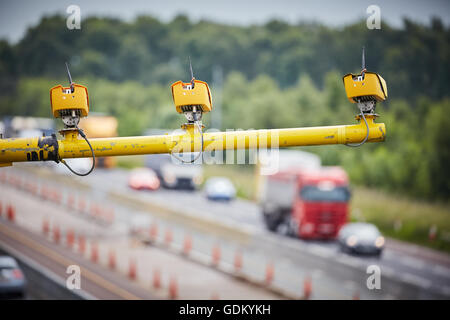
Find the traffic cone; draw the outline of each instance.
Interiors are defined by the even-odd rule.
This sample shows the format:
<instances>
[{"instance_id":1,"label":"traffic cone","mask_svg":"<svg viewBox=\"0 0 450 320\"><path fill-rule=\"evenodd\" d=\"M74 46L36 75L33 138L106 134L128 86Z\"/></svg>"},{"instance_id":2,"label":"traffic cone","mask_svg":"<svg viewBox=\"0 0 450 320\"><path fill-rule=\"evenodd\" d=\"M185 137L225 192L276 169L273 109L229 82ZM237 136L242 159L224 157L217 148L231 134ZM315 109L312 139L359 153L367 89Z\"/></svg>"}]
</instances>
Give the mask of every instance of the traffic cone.
<instances>
[{"instance_id":1,"label":"traffic cone","mask_svg":"<svg viewBox=\"0 0 450 320\"><path fill-rule=\"evenodd\" d=\"M186 235L184 239L183 248L183 254L187 256L190 252L192 248L192 237L190 235Z\"/></svg>"},{"instance_id":2,"label":"traffic cone","mask_svg":"<svg viewBox=\"0 0 450 320\"><path fill-rule=\"evenodd\" d=\"M75 197L71 194L69 194L67 198L67 205L69 209L74 209L75 205Z\"/></svg>"},{"instance_id":3,"label":"traffic cone","mask_svg":"<svg viewBox=\"0 0 450 320\"><path fill-rule=\"evenodd\" d=\"M97 263L98 261L98 255L99 257L98 249L98 245L94 242L92 242L91 245L91 260L93 263Z\"/></svg>"},{"instance_id":4,"label":"traffic cone","mask_svg":"<svg viewBox=\"0 0 450 320\"><path fill-rule=\"evenodd\" d=\"M171 243L173 239L173 235L171 229L166 229L164 243L165 241L166 246L170 246Z\"/></svg>"},{"instance_id":5,"label":"traffic cone","mask_svg":"<svg viewBox=\"0 0 450 320\"><path fill-rule=\"evenodd\" d=\"M42 231L45 236L47 236L49 234L50 226L49 228L49 223L47 218L44 218L43 220L42 227Z\"/></svg>"},{"instance_id":6,"label":"traffic cone","mask_svg":"<svg viewBox=\"0 0 450 320\"><path fill-rule=\"evenodd\" d=\"M217 292L214 292L211 296L211 300L220 300L219 296Z\"/></svg>"},{"instance_id":7,"label":"traffic cone","mask_svg":"<svg viewBox=\"0 0 450 320\"><path fill-rule=\"evenodd\" d=\"M53 202L57 204L61 204L62 196L61 192L56 189L54 189L53 192Z\"/></svg>"},{"instance_id":8,"label":"traffic cone","mask_svg":"<svg viewBox=\"0 0 450 320\"><path fill-rule=\"evenodd\" d=\"M114 270L116 267L116 260L115 251L112 249L110 249L108 256L108 267L112 270Z\"/></svg>"},{"instance_id":9,"label":"traffic cone","mask_svg":"<svg viewBox=\"0 0 450 320\"><path fill-rule=\"evenodd\" d=\"M31 190L30 190L33 196L36 196L37 194L37 192L38 188L36 183L32 183L31 186Z\"/></svg>"},{"instance_id":10,"label":"traffic cone","mask_svg":"<svg viewBox=\"0 0 450 320\"><path fill-rule=\"evenodd\" d=\"M270 285L272 283L274 276L274 266L272 262L269 262L266 267L265 280L266 285Z\"/></svg>"},{"instance_id":11,"label":"traffic cone","mask_svg":"<svg viewBox=\"0 0 450 320\"><path fill-rule=\"evenodd\" d=\"M86 209L86 201L84 199L80 198L78 201L78 210L80 213L84 213Z\"/></svg>"},{"instance_id":12,"label":"traffic cone","mask_svg":"<svg viewBox=\"0 0 450 320\"><path fill-rule=\"evenodd\" d=\"M130 259L129 266L128 277L132 280L136 280L137 276L137 271L136 260L134 259Z\"/></svg>"},{"instance_id":13,"label":"traffic cone","mask_svg":"<svg viewBox=\"0 0 450 320\"><path fill-rule=\"evenodd\" d=\"M59 227L56 223L53 228L53 241L57 244L59 244L60 240L60 234L61 236Z\"/></svg>"},{"instance_id":14,"label":"traffic cone","mask_svg":"<svg viewBox=\"0 0 450 320\"><path fill-rule=\"evenodd\" d=\"M89 211L89 215L94 218L98 217L97 216L98 210L96 205L92 203L91 203Z\"/></svg>"},{"instance_id":15,"label":"traffic cone","mask_svg":"<svg viewBox=\"0 0 450 320\"><path fill-rule=\"evenodd\" d=\"M78 249L79 253L83 255L85 253L86 249L86 244L85 237L82 235L81 234L78 238Z\"/></svg>"},{"instance_id":16,"label":"traffic cone","mask_svg":"<svg viewBox=\"0 0 450 320\"><path fill-rule=\"evenodd\" d=\"M109 225L113 224L115 219L115 215L114 210L115 209L111 208L110 209L106 211L104 217L104 221Z\"/></svg>"},{"instance_id":17,"label":"traffic cone","mask_svg":"<svg viewBox=\"0 0 450 320\"><path fill-rule=\"evenodd\" d=\"M171 300L177 299L178 293L178 288L177 281L174 275L170 278L169 287L169 299L173 299Z\"/></svg>"},{"instance_id":18,"label":"traffic cone","mask_svg":"<svg viewBox=\"0 0 450 320\"><path fill-rule=\"evenodd\" d=\"M75 239L75 235L73 230L71 229L69 229L66 234L66 243L67 247L71 249L73 247Z\"/></svg>"},{"instance_id":19,"label":"traffic cone","mask_svg":"<svg viewBox=\"0 0 450 320\"><path fill-rule=\"evenodd\" d=\"M429 241L434 241L436 239L437 233L437 227L436 225L432 225L429 230Z\"/></svg>"},{"instance_id":20,"label":"traffic cone","mask_svg":"<svg viewBox=\"0 0 450 320\"><path fill-rule=\"evenodd\" d=\"M15 210L13 206L12 205L8 205L6 210L6 214L7 218L10 222L15 222Z\"/></svg>"},{"instance_id":21,"label":"traffic cone","mask_svg":"<svg viewBox=\"0 0 450 320\"><path fill-rule=\"evenodd\" d=\"M150 228L150 240L152 243L156 242L157 237L158 233L158 225L156 223L152 223L152 224Z\"/></svg>"},{"instance_id":22,"label":"traffic cone","mask_svg":"<svg viewBox=\"0 0 450 320\"><path fill-rule=\"evenodd\" d=\"M47 196L47 187L45 185L41 185L40 192L40 196L42 200L46 200Z\"/></svg>"},{"instance_id":23,"label":"traffic cone","mask_svg":"<svg viewBox=\"0 0 450 320\"><path fill-rule=\"evenodd\" d=\"M212 262L213 266L217 267L219 264L221 256L221 253L220 246L216 244L213 248L212 251Z\"/></svg>"},{"instance_id":24,"label":"traffic cone","mask_svg":"<svg viewBox=\"0 0 450 320\"><path fill-rule=\"evenodd\" d=\"M157 268L155 268L153 274L153 286L155 289L159 289L161 286L161 273L159 269Z\"/></svg>"},{"instance_id":25,"label":"traffic cone","mask_svg":"<svg viewBox=\"0 0 450 320\"><path fill-rule=\"evenodd\" d=\"M234 259L234 264L235 272L239 273L242 268L242 254L240 250L236 251Z\"/></svg>"},{"instance_id":26,"label":"traffic cone","mask_svg":"<svg viewBox=\"0 0 450 320\"><path fill-rule=\"evenodd\" d=\"M310 276L306 276L304 280L303 295L303 299L307 300L310 299L312 291L312 281Z\"/></svg>"}]
</instances>

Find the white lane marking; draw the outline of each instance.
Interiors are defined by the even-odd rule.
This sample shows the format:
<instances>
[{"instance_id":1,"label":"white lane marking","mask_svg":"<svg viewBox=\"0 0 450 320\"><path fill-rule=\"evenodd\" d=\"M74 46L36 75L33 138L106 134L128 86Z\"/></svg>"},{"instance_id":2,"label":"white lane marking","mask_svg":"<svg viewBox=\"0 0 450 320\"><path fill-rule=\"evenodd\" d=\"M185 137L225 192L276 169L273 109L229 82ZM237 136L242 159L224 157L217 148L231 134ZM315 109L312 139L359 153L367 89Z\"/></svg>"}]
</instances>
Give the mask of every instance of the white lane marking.
<instances>
[{"instance_id":1,"label":"white lane marking","mask_svg":"<svg viewBox=\"0 0 450 320\"><path fill-rule=\"evenodd\" d=\"M407 272L405 273L400 274L400 278L405 282L421 287L427 289L431 287L431 281L418 276Z\"/></svg>"},{"instance_id":2,"label":"white lane marking","mask_svg":"<svg viewBox=\"0 0 450 320\"><path fill-rule=\"evenodd\" d=\"M445 277L450 278L450 268L449 268L443 266L437 265L433 267L432 272L437 275Z\"/></svg>"},{"instance_id":3,"label":"white lane marking","mask_svg":"<svg viewBox=\"0 0 450 320\"><path fill-rule=\"evenodd\" d=\"M425 262L415 258L406 256L404 256L399 258L399 261L403 264L416 269L421 270L425 268Z\"/></svg>"}]
</instances>

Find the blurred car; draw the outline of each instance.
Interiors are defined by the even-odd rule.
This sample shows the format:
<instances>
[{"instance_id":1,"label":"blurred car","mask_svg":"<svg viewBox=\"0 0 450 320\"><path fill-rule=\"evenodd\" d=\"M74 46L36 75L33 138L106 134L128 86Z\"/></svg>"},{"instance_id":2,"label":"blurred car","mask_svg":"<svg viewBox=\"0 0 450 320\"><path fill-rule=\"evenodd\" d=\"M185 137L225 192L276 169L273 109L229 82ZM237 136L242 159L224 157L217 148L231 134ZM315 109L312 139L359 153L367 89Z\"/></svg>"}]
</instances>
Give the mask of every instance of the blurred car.
<instances>
[{"instance_id":1,"label":"blurred car","mask_svg":"<svg viewBox=\"0 0 450 320\"><path fill-rule=\"evenodd\" d=\"M170 189L174 189L195 190L202 183L203 179L203 169L201 165L195 164L178 164L170 162L171 163L166 163L162 166L161 173L162 178L161 181L163 187Z\"/></svg>"},{"instance_id":2,"label":"blurred car","mask_svg":"<svg viewBox=\"0 0 450 320\"><path fill-rule=\"evenodd\" d=\"M376 226L368 223L361 223L350 223L343 226L339 232L338 239L339 244L342 251L350 253L373 255L380 256L384 247L385 240Z\"/></svg>"},{"instance_id":3,"label":"blurred car","mask_svg":"<svg viewBox=\"0 0 450 320\"><path fill-rule=\"evenodd\" d=\"M156 174L152 169L146 168L139 168L131 171L128 182L130 188L137 190L157 190L160 186L160 181Z\"/></svg>"},{"instance_id":4,"label":"blurred car","mask_svg":"<svg viewBox=\"0 0 450 320\"><path fill-rule=\"evenodd\" d=\"M236 190L232 182L228 178L224 177L212 177L207 180L205 184L204 189L206 196L209 200L220 201L229 201L234 199L236 195Z\"/></svg>"},{"instance_id":5,"label":"blurred car","mask_svg":"<svg viewBox=\"0 0 450 320\"><path fill-rule=\"evenodd\" d=\"M23 273L15 259L9 256L0 256L0 298L23 298L25 295L25 291L26 281Z\"/></svg>"}]
</instances>

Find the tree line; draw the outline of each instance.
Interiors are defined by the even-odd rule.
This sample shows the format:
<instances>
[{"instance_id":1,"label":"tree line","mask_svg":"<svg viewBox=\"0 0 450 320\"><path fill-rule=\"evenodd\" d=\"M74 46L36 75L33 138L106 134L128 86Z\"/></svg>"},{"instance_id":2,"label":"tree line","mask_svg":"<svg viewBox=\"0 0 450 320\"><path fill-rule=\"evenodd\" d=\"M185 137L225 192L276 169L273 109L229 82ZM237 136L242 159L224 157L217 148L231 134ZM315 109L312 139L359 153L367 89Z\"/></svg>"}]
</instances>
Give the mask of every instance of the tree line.
<instances>
[{"instance_id":1,"label":"tree line","mask_svg":"<svg viewBox=\"0 0 450 320\"><path fill-rule=\"evenodd\" d=\"M368 30L363 22L337 29L314 24L292 25L275 20L262 25L244 27L223 25L207 21L193 22L181 15L166 24L150 16L139 17L131 23L109 18L89 18L83 21L81 30L66 30L63 16L50 16L42 19L38 25L31 28L16 45L0 40L0 115L21 115L50 116L49 87L67 83L63 62L69 61L74 80L89 87L91 111L105 112L119 118L119 135L140 135L148 128L178 128L182 119L174 110L168 85L173 81L189 79L187 56L191 57L196 78L208 81L212 88L213 101L222 106L222 128L279 128L352 123L357 110L345 97L342 74L359 71L362 44L367 48L366 64L369 70L378 72L387 80L390 99L376 107L381 117L376 120L386 123L387 135L385 143L367 144L355 150L344 146L309 147L304 149L320 154L325 164L345 166L353 182L426 199L448 201L450 189L450 100L448 96L449 78L449 30L437 18L428 25L420 25L406 19L403 28L397 30L383 24L381 30ZM218 68L223 71L223 79L217 78L212 71ZM207 115L203 122L211 124L211 115Z\"/></svg>"}]
</instances>

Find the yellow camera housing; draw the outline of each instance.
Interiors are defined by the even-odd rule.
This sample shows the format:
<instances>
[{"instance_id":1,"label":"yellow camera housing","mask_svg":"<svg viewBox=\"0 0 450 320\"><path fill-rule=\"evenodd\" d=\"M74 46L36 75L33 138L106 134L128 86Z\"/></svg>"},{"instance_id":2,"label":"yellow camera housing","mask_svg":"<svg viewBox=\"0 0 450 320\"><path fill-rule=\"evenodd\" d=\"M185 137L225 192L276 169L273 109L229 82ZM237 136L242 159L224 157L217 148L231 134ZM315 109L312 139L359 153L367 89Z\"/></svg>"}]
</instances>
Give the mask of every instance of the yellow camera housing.
<instances>
[{"instance_id":1,"label":"yellow camera housing","mask_svg":"<svg viewBox=\"0 0 450 320\"><path fill-rule=\"evenodd\" d=\"M176 109L178 113L184 113L185 111L183 107L188 106L200 106L202 113L210 112L212 109L212 104L211 93L208 85L206 82L198 80L194 80L194 84L193 88L191 82L185 83L181 81L177 81L171 85L173 99Z\"/></svg>"},{"instance_id":2,"label":"yellow camera housing","mask_svg":"<svg viewBox=\"0 0 450 320\"><path fill-rule=\"evenodd\" d=\"M76 84L72 84L72 87L64 87L61 85L56 86L50 89L50 99L51 103L52 113L55 118L61 118L61 111L78 110L80 111L80 117L86 117L89 112L89 100L87 88L81 85Z\"/></svg>"},{"instance_id":3,"label":"yellow camera housing","mask_svg":"<svg viewBox=\"0 0 450 320\"><path fill-rule=\"evenodd\" d=\"M343 78L344 85L349 102L356 103L361 99L357 98L366 97L362 100L371 100L384 101L387 97L387 86L385 80L379 75L375 73L366 71L363 75L346 74Z\"/></svg>"}]
</instances>

